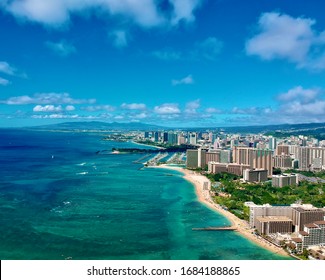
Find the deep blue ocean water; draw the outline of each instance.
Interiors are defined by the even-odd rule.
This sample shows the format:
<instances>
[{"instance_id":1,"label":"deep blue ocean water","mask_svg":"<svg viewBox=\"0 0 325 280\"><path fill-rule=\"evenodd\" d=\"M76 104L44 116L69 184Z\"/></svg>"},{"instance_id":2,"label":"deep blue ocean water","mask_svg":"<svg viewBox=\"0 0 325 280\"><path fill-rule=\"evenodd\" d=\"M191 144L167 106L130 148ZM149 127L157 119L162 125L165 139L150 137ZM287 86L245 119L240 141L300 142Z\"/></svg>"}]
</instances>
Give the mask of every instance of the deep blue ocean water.
<instances>
[{"instance_id":1,"label":"deep blue ocean water","mask_svg":"<svg viewBox=\"0 0 325 280\"><path fill-rule=\"evenodd\" d=\"M0 137L0 259L132 259L160 260L171 259L205 259L285 259L248 241L235 232L199 231L191 231L196 227L227 225L230 223L224 217L198 202L192 185L183 179L181 174L176 171L160 169L146 168L134 163L142 155L130 154L95 154L99 150L109 150L113 147L137 147L132 143L102 141L103 135L95 134L1 129Z\"/></svg>"}]
</instances>

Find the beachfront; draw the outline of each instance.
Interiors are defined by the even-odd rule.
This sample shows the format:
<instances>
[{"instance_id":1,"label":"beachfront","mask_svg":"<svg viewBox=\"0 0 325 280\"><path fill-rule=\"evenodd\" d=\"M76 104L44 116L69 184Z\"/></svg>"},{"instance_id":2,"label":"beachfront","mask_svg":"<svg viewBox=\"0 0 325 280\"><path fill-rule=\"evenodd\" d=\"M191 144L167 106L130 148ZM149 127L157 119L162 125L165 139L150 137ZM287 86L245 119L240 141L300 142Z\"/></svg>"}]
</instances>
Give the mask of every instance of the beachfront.
<instances>
[{"instance_id":1,"label":"beachfront","mask_svg":"<svg viewBox=\"0 0 325 280\"><path fill-rule=\"evenodd\" d=\"M259 236L253 234L254 230L251 229L246 221L240 219L230 212L224 209L218 204L217 204L212 200L209 189L204 188L205 183L210 184L210 181L204 176L196 172L186 169L180 167L167 165L163 164L158 166L151 166L157 168L163 168L167 169L176 170L184 174L183 178L187 180L193 184L195 188L195 191L199 201L207 206L212 209L218 212L227 218L231 223L233 227L236 227L236 231L238 232L246 238L254 242L260 246L275 253L285 256L288 256L288 253L282 248L278 247Z\"/></svg>"}]
</instances>

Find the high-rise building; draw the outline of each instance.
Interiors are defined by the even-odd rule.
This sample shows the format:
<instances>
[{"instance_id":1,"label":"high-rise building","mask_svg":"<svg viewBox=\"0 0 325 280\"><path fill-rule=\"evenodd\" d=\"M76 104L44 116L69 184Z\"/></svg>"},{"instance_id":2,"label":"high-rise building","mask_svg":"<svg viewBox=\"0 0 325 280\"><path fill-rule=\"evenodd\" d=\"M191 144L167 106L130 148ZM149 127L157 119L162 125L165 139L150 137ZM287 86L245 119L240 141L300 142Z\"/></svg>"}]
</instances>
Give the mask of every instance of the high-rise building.
<instances>
[{"instance_id":1,"label":"high-rise building","mask_svg":"<svg viewBox=\"0 0 325 280\"><path fill-rule=\"evenodd\" d=\"M192 145L196 145L197 143L197 134L195 133L190 133L189 138L189 143Z\"/></svg>"},{"instance_id":2,"label":"high-rise building","mask_svg":"<svg viewBox=\"0 0 325 280\"><path fill-rule=\"evenodd\" d=\"M256 228L259 233L262 234L268 235L274 233L292 233L292 220L289 218L285 216L269 216L265 217L257 217L256 220Z\"/></svg>"},{"instance_id":3,"label":"high-rise building","mask_svg":"<svg viewBox=\"0 0 325 280\"><path fill-rule=\"evenodd\" d=\"M302 240L302 244L303 248L308 248L309 246L318 245L325 245L325 222L323 219L322 221L318 221L304 225L303 231L299 231L299 235L298 235Z\"/></svg>"},{"instance_id":4,"label":"high-rise building","mask_svg":"<svg viewBox=\"0 0 325 280\"><path fill-rule=\"evenodd\" d=\"M315 162L314 161L315 159L319 159L318 161L318 165L320 165L325 166L325 148L319 147L298 147L297 150L297 158L299 162L299 169L302 170L310 170Z\"/></svg>"},{"instance_id":5,"label":"high-rise building","mask_svg":"<svg viewBox=\"0 0 325 280\"><path fill-rule=\"evenodd\" d=\"M276 155L280 156L281 155L290 155L289 148L289 146L287 145L278 145L276 148Z\"/></svg>"},{"instance_id":6,"label":"high-rise building","mask_svg":"<svg viewBox=\"0 0 325 280\"><path fill-rule=\"evenodd\" d=\"M298 179L298 175L296 174L284 174L282 175L272 175L272 186L276 187L280 187L289 186L298 185L299 181Z\"/></svg>"},{"instance_id":7,"label":"high-rise building","mask_svg":"<svg viewBox=\"0 0 325 280\"><path fill-rule=\"evenodd\" d=\"M184 136L180 134L179 136L178 134L178 143L177 144L179 145L186 144L186 140Z\"/></svg>"},{"instance_id":8,"label":"high-rise building","mask_svg":"<svg viewBox=\"0 0 325 280\"><path fill-rule=\"evenodd\" d=\"M160 134L159 132L154 132L154 140L155 142L159 142L159 138Z\"/></svg>"},{"instance_id":9,"label":"high-rise building","mask_svg":"<svg viewBox=\"0 0 325 280\"><path fill-rule=\"evenodd\" d=\"M168 142L168 132L164 132L163 135L163 142L166 143Z\"/></svg>"},{"instance_id":10,"label":"high-rise building","mask_svg":"<svg viewBox=\"0 0 325 280\"><path fill-rule=\"evenodd\" d=\"M275 168L288 169L292 168L292 158L288 155L283 154L281 155L275 155L273 159L274 160L274 164L273 164Z\"/></svg>"},{"instance_id":11,"label":"high-rise building","mask_svg":"<svg viewBox=\"0 0 325 280\"><path fill-rule=\"evenodd\" d=\"M268 171L264 169L245 169L243 172L243 179L247 182L264 182L268 180L267 176Z\"/></svg>"},{"instance_id":12,"label":"high-rise building","mask_svg":"<svg viewBox=\"0 0 325 280\"><path fill-rule=\"evenodd\" d=\"M255 203L251 203L246 206L249 206L250 210L250 214L249 223L251 227L256 227L256 219L257 217L276 216L284 216L289 218L292 219L292 207L290 206L271 206L270 204L258 205L253 204Z\"/></svg>"},{"instance_id":13,"label":"high-rise building","mask_svg":"<svg viewBox=\"0 0 325 280\"><path fill-rule=\"evenodd\" d=\"M324 209L320 209L312 206L313 205L305 205L303 206L293 207L293 223L296 227L296 231L302 231L304 227L304 225L318 221L323 221L324 219L325 213Z\"/></svg>"},{"instance_id":14,"label":"high-rise building","mask_svg":"<svg viewBox=\"0 0 325 280\"><path fill-rule=\"evenodd\" d=\"M247 165L232 163L225 163L213 162L209 162L208 165L208 172L214 174L221 173L225 172L237 175L238 176L242 176L245 169L249 168L249 166Z\"/></svg>"},{"instance_id":15,"label":"high-rise building","mask_svg":"<svg viewBox=\"0 0 325 280\"><path fill-rule=\"evenodd\" d=\"M200 168L204 169L207 165L206 164L206 150L202 149L198 149L196 150L192 149L188 149L186 153L187 157L186 163L186 167L192 169Z\"/></svg>"},{"instance_id":16,"label":"high-rise building","mask_svg":"<svg viewBox=\"0 0 325 280\"><path fill-rule=\"evenodd\" d=\"M242 164L249 165L251 169L252 168L257 169L264 169L268 170L268 176L272 176L273 168L273 151L266 149L258 149L246 147L234 147L233 150L233 162L238 164Z\"/></svg>"},{"instance_id":17,"label":"high-rise building","mask_svg":"<svg viewBox=\"0 0 325 280\"><path fill-rule=\"evenodd\" d=\"M178 134L173 132L169 132L168 135L168 144L175 145L177 145L178 141Z\"/></svg>"},{"instance_id":18,"label":"high-rise building","mask_svg":"<svg viewBox=\"0 0 325 280\"><path fill-rule=\"evenodd\" d=\"M277 145L277 143L276 138L272 137L270 137L269 140L269 149L271 150L275 150Z\"/></svg>"}]
</instances>

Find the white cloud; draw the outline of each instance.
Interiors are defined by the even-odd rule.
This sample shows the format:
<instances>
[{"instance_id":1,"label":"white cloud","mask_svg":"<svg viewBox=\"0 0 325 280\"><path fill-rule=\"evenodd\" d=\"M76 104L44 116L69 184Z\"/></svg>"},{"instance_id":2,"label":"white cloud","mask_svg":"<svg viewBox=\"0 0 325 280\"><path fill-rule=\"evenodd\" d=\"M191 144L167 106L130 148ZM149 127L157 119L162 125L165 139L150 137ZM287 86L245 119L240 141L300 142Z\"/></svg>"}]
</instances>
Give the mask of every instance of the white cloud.
<instances>
[{"instance_id":1,"label":"white cloud","mask_svg":"<svg viewBox=\"0 0 325 280\"><path fill-rule=\"evenodd\" d=\"M216 113L214 114L219 114L223 112L219 109L211 107L207 108L205 110L206 113L212 114Z\"/></svg>"},{"instance_id":2,"label":"white cloud","mask_svg":"<svg viewBox=\"0 0 325 280\"><path fill-rule=\"evenodd\" d=\"M0 85L5 86L9 84L11 82L8 80L0 77Z\"/></svg>"},{"instance_id":3,"label":"white cloud","mask_svg":"<svg viewBox=\"0 0 325 280\"><path fill-rule=\"evenodd\" d=\"M185 113L190 114L196 114L197 112L197 110L200 106L200 100L198 99L187 103L185 109Z\"/></svg>"},{"instance_id":4,"label":"white cloud","mask_svg":"<svg viewBox=\"0 0 325 280\"><path fill-rule=\"evenodd\" d=\"M142 103L134 103L126 104L128 103L123 103L121 106L121 108L131 110L144 110L146 109L146 105Z\"/></svg>"},{"instance_id":5,"label":"white cloud","mask_svg":"<svg viewBox=\"0 0 325 280\"><path fill-rule=\"evenodd\" d=\"M278 100L288 102L286 101L296 100L298 99L305 103L313 100L318 96L319 96L321 92L320 89L305 89L300 86L294 88L289 90L288 92L280 94L278 97Z\"/></svg>"},{"instance_id":6,"label":"white cloud","mask_svg":"<svg viewBox=\"0 0 325 280\"><path fill-rule=\"evenodd\" d=\"M259 115L268 114L272 112L272 110L271 108L259 107L252 106L252 107L245 108L241 108L235 107L232 109L230 113L233 114L253 115Z\"/></svg>"},{"instance_id":7,"label":"white cloud","mask_svg":"<svg viewBox=\"0 0 325 280\"><path fill-rule=\"evenodd\" d=\"M0 61L0 72L8 75L15 75L16 71L17 70L8 63L4 61Z\"/></svg>"},{"instance_id":8,"label":"white cloud","mask_svg":"<svg viewBox=\"0 0 325 280\"><path fill-rule=\"evenodd\" d=\"M177 24L181 21L192 22L195 18L193 12L198 8L202 1L203 0L169 0L169 1L172 5L174 9L172 21L173 24Z\"/></svg>"},{"instance_id":9,"label":"white cloud","mask_svg":"<svg viewBox=\"0 0 325 280\"><path fill-rule=\"evenodd\" d=\"M75 14L82 15L85 11L89 11L93 13L108 14L114 16L123 16L133 21L139 25L147 27L161 24L165 21L158 12L156 2L155 0L144 0L140 1L130 0L46 0L26 0L24 1L17 0L7 1L3 4L4 9L5 9L17 17L36 22L50 26L60 26L70 21L71 15Z\"/></svg>"},{"instance_id":10,"label":"white cloud","mask_svg":"<svg viewBox=\"0 0 325 280\"><path fill-rule=\"evenodd\" d=\"M48 105L42 106L40 105L36 105L33 109L34 112L61 112L62 110L62 106L60 105L56 107L53 105Z\"/></svg>"},{"instance_id":11,"label":"white cloud","mask_svg":"<svg viewBox=\"0 0 325 280\"><path fill-rule=\"evenodd\" d=\"M309 118L307 117L316 115L324 117L325 113L325 100L315 100L315 101L308 103L304 104L298 101L294 101L288 104L284 107L282 107L282 111L287 115L291 115L296 117L301 116L305 117L303 118Z\"/></svg>"},{"instance_id":12,"label":"white cloud","mask_svg":"<svg viewBox=\"0 0 325 280\"><path fill-rule=\"evenodd\" d=\"M116 30L114 31L109 33L109 38L110 36L113 42L113 45L118 48L122 48L127 46L128 44L128 35L126 31L122 30Z\"/></svg>"},{"instance_id":13,"label":"white cloud","mask_svg":"<svg viewBox=\"0 0 325 280\"><path fill-rule=\"evenodd\" d=\"M179 110L178 104L172 103L166 103L159 106L155 106L154 108L154 112L160 115L166 115L175 114L179 114L180 112L180 108Z\"/></svg>"},{"instance_id":14,"label":"white cloud","mask_svg":"<svg viewBox=\"0 0 325 280\"><path fill-rule=\"evenodd\" d=\"M11 105L16 105L37 104L45 105L48 104L79 104L94 103L97 101L94 99L75 99L71 98L69 93L37 93L32 96L28 96L28 95L23 96L11 97L6 100L0 100L0 103Z\"/></svg>"},{"instance_id":15,"label":"white cloud","mask_svg":"<svg viewBox=\"0 0 325 280\"><path fill-rule=\"evenodd\" d=\"M66 111L74 111L76 108L75 107L71 105L67 105L65 108Z\"/></svg>"},{"instance_id":16,"label":"white cloud","mask_svg":"<svg viewBox=\"0 0 325 280\"><path fill-rule=\"evenodd\" d=\"M194 81L192 77L192 75L189 75L179 80L172 80L172 85L176 86L177 85L189 85L194 83Z\"/></svg>"},{"instance_id":17,"label":"white cloud","mask_svg":"<svg viewBox=\"0 0 325 280\"><path fill-rule=\"evenodd\" d=\"M145 113L143 112L141 113L140 113L131 117L135 118L133 119L144 119L148 117L149 116Z\"/></svg>"},{"instance_id":18,"label":"white cloud","mask_svg":"<svg viewBox=\"0 0 325 280\"><path fill-rule=\"evenodd\" d=\"M66 40L62 40L59 42L53 42L47 41L45 44L46 46L54 52L61 56L67 56L71 54L76 52L76 48L71 44L65 41Z\"/></svg>"},{"instance_id":19,"label":"white cloud","mask_svg":"<svg viewBox=\"0 0 325 280\"><path fill-rule=\"evenodd\" d=\"M179 24L179 22L192 23L195 19L194 14L204 0L164 0L165 4L169 3L169 9L162 9L163 0L69 0L0 0L0 9L10 13L17 18L27 21L36 22L43 25L56 28L69 24L73 16L86 17L93 14L104 21L108 21L108 19L113 18L117 20L117 25L130 26L130 23L134 23L142 27L171 26Z\"/></svg>"},{"instance_id":20,"label":"white cloud","mask_svg":"<svg viewBox=\"0 0 325 280\"><path fill-rule=\"evenodd\" d=\"M115 107L114 107L110 105L92 105L94 106L81 107L81 110L84 110L89 112L104 111L109 111L111 112L115 110Z\"/></svg>"},{"instance_id":21,"label":"white cloud","mask_svg":"<svg viewBox=\"0 0 325 280\"><path fill-rule=\"evenodd\" d=\"M195 50L192 54L193 58L197 59L201 59L203 58L209 60L214 60L217 58L221 51L223 47L223 42L219 40L215 37L209 37L203 41L196 44Z\"/></svg>"},{"instance_id":22,"label":"white cloud","mask_svg":"<svg viewBox=\"0 0 325 280\"><path fill-rule=\"evenodd\" d=\"M286 59L291 62L296 64L300 68L306 68L320 70L325 69L325 33L323 32L319 33L311 27L315 26L316 21L312 19L300 17L294 18L288 15L273 12L271 13L266 13L261 15L258 24L259 33L246 42L246 53L249 55L256 55L265 60L280 59Z\"/></svg>"},{"instance_id":23,"label":"white cloud","mask_svg":"<svg viewBox=\"0 0 325 280\"><path fill-rule=\"evenodd\" d=\"M267 124L278 123L296 123L319 122L325 122L325 100L323 94L324 91L320 89L306 89L300 86L291 89L284 93L279 94L275 97L278 102L277 107L273 108L256 107L242 108L235 107L227 114L244 115L246 116L240 117L230 118L225 121L241 123Z\"/></svg>"},{"instance_id":24,"label":"white cloud","mask_svg":"<svg viewBox=\"0 0 325 280\"><path fill-rule=\"evenodd\" d=\"M278 99L281 103L280 104L280 109L281 113L287 115L285 116L302 117L307 118L311 116L321 116L325 115L325 101L322 97L322 91L319 89L305 89L300 86L291 89L285 93L278 95Z\"/></svg>"},{"instance_id":25,"label":"white cloud","mask_svg":"<svg viewBox=\"0 0 325 280\"><path fill-rule=\"evenodd\" d=\"M73 115L57 114L52 114L48 115L32 115L32 118L39 119L77 119L81 117L77 114Z\"/></svg>"},{"instance_id":26,"label":"white cloud","mask_svg":"<svg viewBox=\"0 0 325 280\"><path fill-rule=\"evenodd\" d=\"M60 105L58 106L50 105L40 106L42 105L37 105L33 108L33 112L55 112L70 111L74 111L75 109L75 107L71 105L69 105L64 108Z\"/></svg>"}]
</instances>

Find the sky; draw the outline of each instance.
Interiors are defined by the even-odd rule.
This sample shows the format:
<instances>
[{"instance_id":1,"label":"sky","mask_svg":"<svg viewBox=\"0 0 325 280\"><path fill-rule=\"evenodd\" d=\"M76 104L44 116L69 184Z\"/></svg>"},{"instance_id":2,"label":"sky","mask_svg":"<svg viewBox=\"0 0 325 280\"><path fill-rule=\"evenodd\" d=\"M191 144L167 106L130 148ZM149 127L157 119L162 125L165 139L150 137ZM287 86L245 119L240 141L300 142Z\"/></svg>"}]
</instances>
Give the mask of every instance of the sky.
<instances>
[{"instance_id":1,"label":"sky","mask_svg":"<svg viewBox=\"0 0 325 280\"><path fill-rule=\"evenodd\" d=\"M291 123L325 122L325 32L324 1L320 0L96 0L0 0L0 127L12 127L41 125L71 121L140 122L172 127L237 126Z\"/></svg>"}]
</instances>

